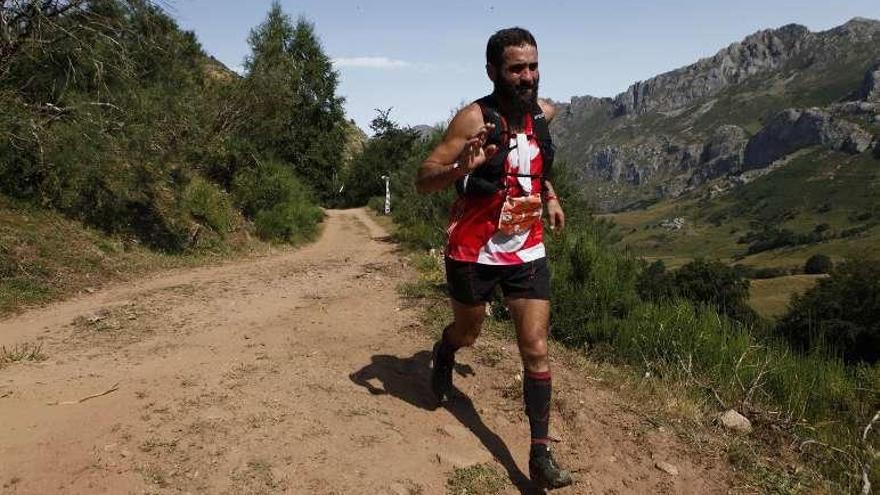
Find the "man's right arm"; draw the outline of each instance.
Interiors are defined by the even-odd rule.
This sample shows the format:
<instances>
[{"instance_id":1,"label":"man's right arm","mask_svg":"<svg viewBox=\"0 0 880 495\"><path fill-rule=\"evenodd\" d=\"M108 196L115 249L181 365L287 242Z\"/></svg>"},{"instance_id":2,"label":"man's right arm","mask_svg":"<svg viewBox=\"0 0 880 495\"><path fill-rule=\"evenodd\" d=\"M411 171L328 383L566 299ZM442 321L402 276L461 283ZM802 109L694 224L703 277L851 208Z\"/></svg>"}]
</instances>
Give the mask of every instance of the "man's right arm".
<instances>
[{"instance_id":1,"label":"man's right arm","mask_svg":"<svg viewBox=\"0 0 880 495\"><path fill-rule=\"evenodd\" d=\"M442 142L437 146L420 167L416 179L416 190L421 193L429 193L444 189L485 162L487 157L494 153L493 149L484 150L487 127L483 121L482 112L477 104L471 104L460 110L452 120Z\"/></svg>"}]
</instances>

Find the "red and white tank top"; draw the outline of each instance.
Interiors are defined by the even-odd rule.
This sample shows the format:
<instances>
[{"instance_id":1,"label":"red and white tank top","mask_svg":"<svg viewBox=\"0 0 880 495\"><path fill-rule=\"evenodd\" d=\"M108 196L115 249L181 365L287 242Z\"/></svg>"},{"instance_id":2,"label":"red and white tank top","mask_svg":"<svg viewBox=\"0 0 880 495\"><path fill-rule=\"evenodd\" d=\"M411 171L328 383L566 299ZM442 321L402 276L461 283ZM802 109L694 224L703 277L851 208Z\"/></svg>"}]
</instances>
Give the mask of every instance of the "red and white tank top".
<instances>
[{"instance_id":1,"label":"red and white tank top","mask_svg":"<svg viewBox=\"0 0 880 495\"><path fill-rule=\"evenodd\" d=\"M538 143L533 133L533 124L531 114L525 117L525 128L523 134L511 135L508 144L511 148L505 164L506 171L511 174L522 173L531 174L533 178L505 175L507 189L488 196L475 197L461 196L453 203L450 222L447 229L448 239L446 256L458 261L492 265L516 265L540 259L546 255L543 240L543 226L541 221L534 222L529 230L518 234L507 235L498 230L498 220L506 194L516 197L541 194L542 183L540 176L544 165ZM528 152L528 157L520 155ZM527 167L531 170L521 170Z\"/></svg>"}]
</instances>

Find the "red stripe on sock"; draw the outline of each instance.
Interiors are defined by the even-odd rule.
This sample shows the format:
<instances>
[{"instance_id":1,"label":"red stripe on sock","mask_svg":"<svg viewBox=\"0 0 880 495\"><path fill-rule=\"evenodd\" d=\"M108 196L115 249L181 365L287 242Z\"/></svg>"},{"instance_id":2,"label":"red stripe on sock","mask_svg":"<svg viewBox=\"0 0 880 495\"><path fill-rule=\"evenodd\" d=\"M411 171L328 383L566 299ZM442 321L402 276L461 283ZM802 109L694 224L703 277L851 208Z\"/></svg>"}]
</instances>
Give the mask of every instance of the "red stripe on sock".
<instances>
[{"instance_id":1,"label":"red stripe on sock","mask_svg":"<svg viewBox=\"0 0 880 495\"><path fill-rule=\"evenodd\" d=\"M532 438L531 440L531 444L533 445L537 444L544 445L549 445L550 443L550 439L548 438Z\"/></svg>"},{"instance_id":2,"label":"red stripe on sock","mask_svg":"<svg viewBox=\"0 0 880 495\"><path fill-rule=\"evenodd\" d=\"M547 381L551 380L551 373L549 370L544 372L534 372L526 371L525 376L531 379L541 381Z\"/></svg>"}]
</instances>

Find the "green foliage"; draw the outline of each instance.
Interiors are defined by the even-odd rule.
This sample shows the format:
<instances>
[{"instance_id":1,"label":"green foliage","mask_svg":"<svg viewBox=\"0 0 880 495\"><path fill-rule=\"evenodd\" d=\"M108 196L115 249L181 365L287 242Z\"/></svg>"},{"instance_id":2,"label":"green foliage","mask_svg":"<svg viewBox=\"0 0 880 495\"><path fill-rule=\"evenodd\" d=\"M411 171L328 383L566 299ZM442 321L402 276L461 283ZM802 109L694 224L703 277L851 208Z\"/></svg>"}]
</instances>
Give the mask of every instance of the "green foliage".
<instances>
[{"instance_id":1,"label":"green foliage","mask_svg":"<svg viewBox=\"0 0 880 495\"><path fill-rule=\"evenodd\" d=\"M365 145L363 151L353 159L345 180L345 204L352 206L370 203L380 207L384 206L384 182L380 176L389 175L392 198L391 210L394 221L399 225L394 237L406 245L423 249L441 249L445 243L449 209L456 193L450 188L443 192L427 195L417 193L415 186L416 174L422 162L442 138L443 130L438 129L428 136L421 139L416 131L401 127L390 118L390 110L380 111L370 126L375 134Z\"/></svg>"},{"instance_id":2,"label":"green foliage","mask_svg":"<svg viewBox=\"0 0 880 495\"><path fill-rule=\"evenodd\" d=\"M258 234L262 239L280 241L295 244L314 238L318 231L317 225L323 218L323 213L318 207L304 201L281 203L268 210L262 210L257 213L255 220L255 225Z\"/></svg>"},{"instance_id":3,"label":"green foliage","mask_svg":"<svg viewBox=\"0 0 880 495\"><path fill-rule=\"evenodd\" d=\"M668 273L665 264L662 260L657 260L643 268L638 277L636 283L636 289L640 298L644 300L654 300L666 298L672 296L675 292L673 277Z\"/></svg>"},{"instance_id":4,"label":"green foliage","mask_svg":"<svg viewBox=\"0 0 880 495\"><path fill-rule=\"evenodd\" d=\"M361 205L366 203L371 196L385 196L385 183L381 176L391 176L402 167L416 165L417 158L413 155L425 149L418 146L419 134L412 129L402 128L390 118L390 110L379 110L370 126L375 135L365 144L363 151L353 159L345 177L345 202L349 205Z\"/></svg>"},{"instance_id":5,"label":"green foliage","mask_svg":"<svg viewBox=\"0 0 880 495\"><path fill-rule=\"evenodd\" d=\"M793 299L789 312L780 321L778 330L795 348L805 351L826 349L841 356L848 362L863 361L875 364L880 358L880 262L873 260L846 261L835 268L829 277L820 281L818 285L804 294Z\"/></svg>"},{"instance_id":6,"label":"green foliage","mask_svg":"<svg viewBox=\"0 0 880 495\"><path fill-rule=\"evenodd\" d=\"M552 272L552 284L554 295L552 302L554 337L570 344L580 345L586 342L595 342L603 336L589 334L590 322L607 318L625 318L639 302L635 284L639 269L638 261L628 253L606 249L607 242L603 237L604 232L600 226L591 224L575 226L569 224L569 230L558 241L548 243Z\"/></svg>"},{"instance_id":7,"label":"green foliage","mask_svg":"<svg viewBox=\"0 0 880 495\"><path fill-rule=\"evenodd\" d=\"M322 200L331 200L339 186L339 168L345 142L346 125L342 105L344 100L336 95L338 77L329 58L323 51L312 24L301 17L294 25L276 0L272 5L265 21L251 32L248 42L253 52L244 64L247 74L242 86L248 100L247 112L238 130L259 149L289 164L315 191Z\"/></svg>"},{"instance_id":8,"label":"green foliage","mask_svg":"<svg viewBox=\"0 0 880 495\"><path fill-rule=\"evenodd\" d=\"M695 260L683 266L674 273L675 294L697 303L708 304L713 306L723 313L737 319L752 319L754 315L747 305L749 290L749 281L738 275L734 269L719 261Z\"/></svg>"},{"instance_id":9,"label":"green foliage","mask_svg":"<svg viewBox=\"0 0 880 495\"><path fill-rule=\"evenodd\" d=\"M0 147L0 188L6 193L57 209L109 232L133 235L158 248L179 251L187 246L191 221L180 204L180 192L185 182L180 158L199 145L202 112L197 112L203 80L200 64L205 57L193 35L179 30L173 20L157 7L142 1L90 1L86 9L57 19L48 45L35 41L26 45L0 81L2 99L11 102L12 111L0 123L0 133L9 138Z\"/></svg>"},{"instance_id":10,"label":"green foliage","mask_svg":"<svg viewBox=\"0 0 880 495\"><path fill-rule=\"evenodd\" d=\"M317 225L323 218L323 213L314 203L310 193L302 184L294 172L288 167L278 161L256 162L250 167L241 169L234 179L234 189L236 200L243 212L248 216L255 219L258 234L265 239L294 243L312 238L317 232Z\"/></svg>"},{"instance_id":11,"label":"green foliage","mask_svg":"<svg viewBox=\"0 0 880 495\"><path fill-rule=\"evenodd\" d=\"M236 214L228 194L216 185L200 177L195 177L186 187L183 194L184 207L195 220L212 229L222 236L232 231L236 224Z\"/></svg>"},{"instance_id":12,"label":"green foliage","mask_svg":"<svg viewBox=\"0 0 880 495\"><path fill-rule=\"evenodd\" d=\"M711 305L724 314L733 318L751 320L756 317L747 305L749 290L749 281L744 278L740 269L729 267L719 261L709 261L700 259L688 263L673 272L667 272L662 261L657 261L645 268L638 277L636 284L637 291L643 300L660 300L678 298L683 298L698 304Z\"/></svg>"},{"instance_id":13,"label":"green foliage","mask_svg":"<svg viewBox=\"0 0 880 495\"><path fill-rule=\"evenodd\" d=\"M809 274L826 274L831 272L834 266L833 262L829 256L820 253L811 256L805 263L804 268L804 273Z\"/></svg>"},{"instance_id":14,"label":"green foliage","mask_svg":"<svg viewBox=\"0 0 880 495\"><path fill-rule=\"evenodd\" d=\"M798 234L788 229L775 226L766 226L760 231L751 231L739 239L738 243L745 243L749 244L747 251L749 255L784 247L790 247L818 243L831 237L830 233L827 228L820 225L812 231L807 233Z\"/></svg>"},{"instance_id":15,"label":"green foliage","mask_svg":"<svg viewBox=\"0 0 880 495\"><path fill-rule=\"evenodd\" d=\"M259 191L263 184L251 183L237 191L250 219L264 211L261 231L276 239L298 239L314 232L315 198L297 183L304 179L323 199L331 191L344 140L342 100L335 96L337 77L310 24L302 18L294 26L275 3L265 23L251 33L253 52L247 63L248 77L243 80L231 73L224 73L204 54L193 33L182 31L157 5L141 0L98 0L38 25L38 29L11 58L0 61L8 69L0 72L0 136L0 192L63 212L112 234L136 238L153 247L174 252L203 247L206 227L215 241L237 227L237 215L225 191L248 179L242 171L267 158L291 173L269 172L268 191ZM279 226L294 221L299 225L288 232Z\"/></svg>"}]
</instances>

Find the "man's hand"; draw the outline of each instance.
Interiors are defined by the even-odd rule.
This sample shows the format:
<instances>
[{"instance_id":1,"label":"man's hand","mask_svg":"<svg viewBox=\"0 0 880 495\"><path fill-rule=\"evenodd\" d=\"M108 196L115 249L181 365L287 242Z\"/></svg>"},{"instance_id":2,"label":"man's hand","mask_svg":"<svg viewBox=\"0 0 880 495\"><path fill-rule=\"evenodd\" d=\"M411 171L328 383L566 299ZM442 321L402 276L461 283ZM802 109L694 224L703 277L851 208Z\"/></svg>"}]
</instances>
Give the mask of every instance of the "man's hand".
<instances>
[{"instance_id":1,"label":"man's hand","mask_svg":"<svg viewBox=\"0 0 880 495\"><path fill-rule=\"evenodd\" d=\"M458 164L464 173L470 173L477 168L485 163L497 153L498 149L497 145L484 146L489 133L494 129L494 124L486 123L474 134L468 138L458 158Z\"/></svg>"},{"instance_id":2,"label":"man's hand","mask_svg":"<svg viewBox=\"0 0 880 495\"><path fill-rule=\"evenodd\" d=\"M548 219L551 231L555 232L560 232L564 229L565 221L565 216L558 199L554 198L547 201L547 207Z\"/></svg>"},{"instance_id":3,"label":"man's hand","mask_svg":"<svg viewBox=\"0 0 880 495\"><path fill-rule=\"evenodd\" d=\"M486 163L498 150L496 145L485 146L486 141L490 133L494 128L484 122L481 108L477 103L473 103L460 110L452 120L443 139L421 165L415 183L418 192L427 193L441 190L451 185L460 178Z\"/></svg>"}]
</instances>

